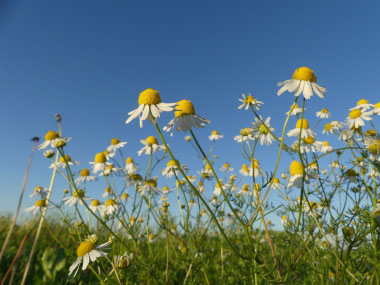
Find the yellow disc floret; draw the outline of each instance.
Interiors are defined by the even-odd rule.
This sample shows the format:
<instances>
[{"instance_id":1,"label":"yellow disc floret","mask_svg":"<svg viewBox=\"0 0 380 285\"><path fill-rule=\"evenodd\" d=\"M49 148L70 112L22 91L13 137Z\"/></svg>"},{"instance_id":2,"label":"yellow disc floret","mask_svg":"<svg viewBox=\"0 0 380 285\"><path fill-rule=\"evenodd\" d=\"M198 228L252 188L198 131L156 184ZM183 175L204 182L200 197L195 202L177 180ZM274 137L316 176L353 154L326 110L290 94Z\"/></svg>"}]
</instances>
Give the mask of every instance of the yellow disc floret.
<instances>
[{"instance_id":1,"label":"yellow disc floret","mask_svg":"<svg viewBox=\"0 0 380 285\"><path fill-rule=\"evenodd\" d=\"M195 114L195 110L193 105L191 101L189 100L182 100L178 102L177 101L177 105L175 108L175 117L180 117L184 115L193 115Z\"/></svg>"},{"instance_id":2,"label":"yellow disc floret","mask_svg":"<svg viewBox=\"0 0 380 285\"><path fill-rule=\"evenodd\" d=\"M277 183L275 184L279 183L280 183L280 182L278 178L273 178L273 182L271 183Z\"/></svg>"},{"instance_id":3,"label":"yellow disc floret","mask_svg":"<svg viewBox=\"0 0 380 285\"><path fill-rule=\"evenodd\" d=\"M357 106L361 105L368 104L368 100L364 99L362 99L357 102Z\"/></svg>"},{"instance_id":4,"label":"yellow disc floret","mask_svg":"<svg viewBox=\"0 0 380 285\"><path fill-rule=\"evenodd\" d=\"M95 200L97 199L93 200L91 203L91 206L99 206L100 204L99 200Z\"/></svg>"},{"instance_id":5,"label":"yellow disc floret","mask_svg":"<svg viewBox=\"0 0 380 285\"><path fill-rule=\"evenodd\" d=\"M157 187L157 183L156 180L152 179L147 179L149 180L145 181L145 185L147 185L153 187Z\"/></svg>"},{"instance_id":6,"label":"yellow disc floret","mask_svg":"<svg viewBox=\"0 0 380 285\"><path fill-rule=\"evenodd\" d=\"M213 130L211 134L212 135L219 135L218 131L214 130Z\"/></svg>"},{"instance_id":7,"label":"yellow disc floret","mask_svg":"<svg viewBox=\"0 0 380 285\"><path fill-rule=\"evenodd\" d=\"M90 252L95 248L95 244L93 242L89 241L84 241L78 246L77 251L77 256L80 257L81 257Z\"/></svg>"},{"instance_id":8,"label":"yellow disc floret","mask_svg":"<svg viewBox=\"0 0 380 285\"><path fill-rule=\"evenodd\" d=\"M361 114L362 114L360 110L356 109L354 110L353 110L349 113L349 117L352 119L355 119L361 116Z\"/></svg>"},{"instance_id":9,"label":"yellow disc floret","mask_svg":"<svg viewBox=\"0 0 380 285\"><path fill-rule=\"evenodd\" d=\"M327 123L326 125L325 123L324 130L326 131L330 131L333 127L331 123Z\"/></svg>"},{"instance_id":10,"label":"yellow disc floret","mask_svg":"<svg viewBox=\"0 0 380 285\"><path fill-rule=\"evenodd\" d=\"M379 102L374 105L374 109L380 109L380 102Z\"/></svg>"},{"instance_id":11,"label":"yellow disc floret","mask_svg":"<svg viewBox=\"0 0 380 285\"><path fill-rule=\"evenodd\" d=\"M301 67L297 69L296 69L294 73L292 78L296 80L300 80L309 81L316 83L317 80L315 75L314 74L313 70L307 67Z\"/></svg>"},{"instance_id":12,"label":"yellow disc floret","mask_svg":"<svg viewBox=\"0 0 380 285\"><path fill-rule=\"evenodd\" d=\"M299 119L296 124L296 128L300 129L302 125L303 130L304 129L308 129L309 128L309 124L307 120L308 119Z\"/></svg>"},{"instance_id":13,"label":"yellow disc floret","mask_svg":"<svg viewBox=\"0 0 380 285\"><path fill-rule=\"evenodd\" d=\"M46 200L39 200L35 202L35 206L40 207L46 207Z\"/></svg>"},{"instance_id":14,"label":"yellow disc floret","mask_svg":"<svg viewBox=\"0 0 380 285\"><path fill-rule=\"evenodd\" d=\"M328 141L324 141L323 144L323 146L329 146L329 145Z\"/></svg>"},{"instance_id":15,"label":"yellow disc floret","mask_svg":"<svg viewBox=\"0 0 380 285\"><path fill-rule=\"evenodd\" d=\"M324 107L321 111L321 113L322 113L326 114L330 112L325 108Z\"/></svg>"},{"instance_id":16,"label":"yellow disc floret","mask_svg":"<svg viewBox=\"0 0 380 285\"><path fill-rule=\"evenodd\" d=\"M247 104L256 102L256 100L252 95L248 95L246 99L245 98L244 103L246 103Z\"/></svg>"},{"instance_id":17,"label":"yellow disc floret","mask_svg":"<svg viewBox=\"0 0 380 285\"><path fill-rule=\"evenodd\" d=\"M83 198L85 194L85 192L81 189L77 189L79 190L74 191L72 195L74 197L79 198Z\"/></svg>"},{"instance_id":18,"label":"yellow disc floret","mask_svg":"<svg viewBox=\"0 0 380 285\"><path fill-rule=\"evenodd\" d=\"M172 167L176 166L176 161L175 160L171 160L167 163L167 167Z\"/></svg>"},{"instance_id":19,"label":"yellow disc floret","mask_svg":"<svg viewBox=\"0 0 380 285\"><path fill-rule=\"evenodd\" d=\"M247 136L252 134L252 130L249 128L245 128L240 130L240 135L243 136Z\"/></svg>"},{"instance_id":20,"label":"yellow disc floret","mask_svg":"<svg viewBox=\"0 0 380 285\"><path fill-rule=\"evenodd\" d=\"M80 172L80 176L90 176L90 173L88 169L86 168L82 169Z\"/></svg>"},{"instance_id":21,"label":"yellow disc floret","mask_svg":"<svg viewBox=\"0 0 380 285\"><path fill-rule=\"evenodd\" d=\"M242 164L242 169L244 172L248 172L249 170L247 165L246 164Z\"/></svg>"},{"instance_id":22,"label":"yellow disc floret","mask_svg":"<svg viewBox=\"0 0 380 285\"><path fill-rule=\"evenodd\" d=\"M132 158L130 157L129 156L126 160L126 164L132 164L134 162Z\"/></svg>"},{"instance_id":23,"label":"yellow disc floret","mask_svg":"<svg viewBox=\"0 0 380 285\"><path fill-rule=\"evenodd\" d=\"M112 199L108 199L105 203L105 206L110 206L116 204L116 201Z\"/></svg>"},{"instance_id":24,"label":"yellow disc floret","mask_svg":"<svg viewBox=\"0 0 380 285\"><path fill-rule=\"evenodd\" d=\"M140 93L139 95L138 102L139 105L143 104L146 105L156 105L162 102L158 91L151 88L148 88Z\"/></svg>"},{"instance_id":25,"label":"yellow disc floret","mask_svg":"<svg viewBox=\"0 0 380 285\"><path fill-rule=\"evenodd\" d=\"M118 138L113 138L111 141L111 145L116 145L121 142L119 140Z\"/></svg>"},{"instance_id":26,"label":"yellow disc floret","mask_svg":"<svg viewBox=\"0 0 380 285\"><path fill-rule=\"evenodd\" d=\"M306 144L313 144L315 141L314 137L310 136L305 138L304 137L303 142Z\"/></svg>"},{"instance_id":27,"label":"yellow disc floret","mask_svg":"<svg viewBox=\"0 0 380 285\"><path fill-rule=\"evenodd\" d=\"M295 161L295 160L291 162L290 168L290 172L291 176L298 175L303 175L304 169L302 164L297 161Z\"/></svg>"},{"instance_id":28,"label":"yellow disc floret","mask_svg":"<svg viewBox=\"0 0 380 285\"><path fill-rule=\"evenodd\" d=\"M152 136L148 136L145 141L150 145L154 145L159 143L158 142L156 138L157 137Z\"/></svg>"},{"instance_id":29,"label":"yellow disc floret","mask_svg":"<svg viewBox=\"0 0 380 285\"><path fill-rule=\"evenodd\" d=\"M98 153L95 155L94 162L97 163L105 163L107 159L106 158L105 154L103 153Z\"/></svg>"},{"instance_id":30,"label":"yellow disc floret","mask_svg":"<svg viewBox=\"0 0 380 285\"><path fill-rule=\"evenodd\" d=\"M65 161L70 162L71 162L71 157L69 155L65 154L63 158L63 156L60 157L60 162L65 163Z\"/></svg>"},{"instance_id":31,"label":"yellow disc floret","mask_svg":"<svg viewBox=\"0 0 380 285\"><path fill-rule=\"evenodd\" d=\"M45 139L46 141L53 140L59 137L59 134L57 132L50 130L45 134Z\"/></svg>"},{"instance_id":32,"label":"yellow disc floret","mask_svg":"<svg viewBox=\"0 0 380 285\"><path fill-rule=\"evenodd\" d=\"M380 140L378 139L374 140L368 147L368 151L372 154L380 154Z\"/></svg>"}]
</instances>

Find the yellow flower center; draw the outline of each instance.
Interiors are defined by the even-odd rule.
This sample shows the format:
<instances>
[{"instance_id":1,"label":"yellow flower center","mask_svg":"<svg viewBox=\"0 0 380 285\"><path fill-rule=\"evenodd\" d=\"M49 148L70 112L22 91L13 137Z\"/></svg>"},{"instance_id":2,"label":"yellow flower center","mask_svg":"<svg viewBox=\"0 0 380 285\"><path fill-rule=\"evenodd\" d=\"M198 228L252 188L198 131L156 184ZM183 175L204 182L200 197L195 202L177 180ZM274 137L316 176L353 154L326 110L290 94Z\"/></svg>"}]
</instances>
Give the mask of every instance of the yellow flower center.
<instances>
[{"instance_id":1,"label":"yellow flower center","mask_svg":"<svg viewBox=\"0 0 380 285\"><path fill-rule=\"evenodd\" d=\"M114 164L109 164L108 166L107 164L107 169L110 169L111 170L115 167Z\"/></svg>"},{"instance_id":2,"label":"yellow flower center","mask_svg":"<svg viewBox=\"0 0 380 285\"><path fill-rule=\"evenodd\" d=\"M105 188L105 192L108 193L112 192L111 191L111 189L112 188L109 187Z\"/></svg>"},{"instance_id":3,"label":"yellow flower center","mask_svg":"<svg viewBox=\"0 0 380 285\"><path fill-rule=\"evenodd\" d=\"M152 136L148 136L146 139L146 143L150 144L148 145L153 145L158 144L158 142L156 138L157 137Z\"/></svg>"},{"instance_id":4,"label":"yellow flower center","mask_svg":"<svg viewBox=\"0 0 380 285\"><path fill-rule=\"evenodd\" d=\"M355 177L359 175L355 170L351 169L350 169L346 171L346 175L349 177Z\"/></svg>"},{"instance_id":5,"label":"yellow flower center","mask_svg":"<svg viewBox=\"0 0 380 285\"><path fill-rule=\"evenodd\" d=\"M249 170L247 165L245 164L242 165L242 169L244 172L248 172Z\"/></svg>"},{"instance_id":6,"label":"yellow flower center","mask_svg":"<svg viewBox=\"0 0 380 285\"><path fill-rule=\"evenodd\" d=\"M142 181L140 180L142 180L142 176L138 174L134 174L130 177L134 180Z\"/></svg>"},{"instance_id":7,"label":"yellow flower center","mask_svg":"<svg viewBox=\"0 0 380 285\"><path fill-rule=\"evenodd\" d=\"M378 139L376 139L375 141L368 146L368 151L373 154L380 154L380 140Z\"/></svg>"},{"instance_id":8,"label":"yellow flower center","mask_svg":"<svg viewBox=\"0 0 380 285\"><path fill-rule=\"evenodd\" d=\"M304 169L303 170L303 165L297 161L296 162L295 160L291 162L290 168L290 172L291 176L298 175L303 175Z\"/></svg>"},{"instance_id":9,"label":"yellow flower center","mask_svg":"<svg viewBox=\"0 0 380 285\"><path fill-rule=\"evenodd\" d=\"M379 102L374 105L374 109L379 109L380 107L380 102Z\"/></svg>"},{"instance_id":10,"label":"yellow flower center","mask_svg":"<svg viewBox=\"0 0 380 285\"><path fill-rule=\"evenodd\" d=\"M97 163L105 163L106 161L106 157L104 153L98 153L95 155L94 162Z\"/></svg>"},{"instance_id":11,"label":"yellow flower center","mask_svg":"<svg viewBox=\"0 0 380 285\"><path fill-rule=\"evenodd\" d=\"M303 129L307 129L309 128L309 124L307 120L308 119L299 119L296 124L296 128L300 129L301 128L301 124Z\"/></svg>"},{"instance_id":12,"label":"yellow flower center","mask_svg":"<svg viewBox=\"0 0 380 285\"><path fill-rule=\"evenodd\" d=\"M50 130L45 134L45 139L46 141L53 140L59 137L59 134L57 132Z\"/></svg>"},{"instance_id":13,"label":"yellow flower center","mask_svg":"<svg viewBox=\"0 0 380 285\"><path fill-rule=\"evenodd\" d=\"M325 108L324 107L321 111L321 113L327 114L330 112Z\"/></svg>"},{"instance_id":14,"label":"yellow flower center","mask_svg":"<svg viewBox=\"0 0 380 285\"><path fill-rule=\"evenodd\" d=\"M91 206L99 206L100 204L99 200L94 200L91 202Z\"/></svg>"},{"instance_id":15,"label":"yellow flower center","mask_svg":"<svg viewBox=\"0 0 380 285\"><path fill-rule=\"evenodd\" d=\"M278 178L273 178L273 183L279 183L280 182Z\"/></svg>"},{"instance_id":16,"label":"yellow flower center","mask_svg":"<svg viewBox=\"0 0 380 285\"><path fill-rule=\"evenodd\" d=\"M323 146L329 146L329 145L328 141L324 141L323 144Z\"/></svg>"},{"instance_id":17,"label":"yellow flower center","mask_svg":"<svg viewBox=\"0 0 380 285\"><path fill-rule=\"evenodd\" d=\"M255 187L253 188L257 191L260 191L261 189L261 185L257 183L255 183Z\"/></svg>"},{"instance_id":18,"label":"yellow flower center","mask_svg":"<svg viewBox=\"0 0 380 285\"><path fill-rule=\"evenodd\" d=\"M366 134L370 136L375 136L377 134L376 130L368 130L367 129Z\"/></svg>"},{"instance_id":19,"label":"yellow flower center","mask_svg":"<svg viewBox=\"0 0 380 285\"><path fill-rule=\"evenodd\" d=\"M230 168L230 164L228 163L224 163L223 167L226 168Z\"/></svg>"},{"instance_id":20,"label":"yellow flower center","mask_svg":"<svg viewBox=\"0 0 380 285\"><path fill-rule=\"evenodd\" d=\"M260 166L259 163L257 159L252 159L252 160L251 164L253 168L257 169L261 167Z\"/></svg>"},{"instance_id":21,"label":"yellow flower center","mask_svg":"<svg viewBox=\"0 0 380 285\"><path fill-rule=\"evenodd\" d=\"M247 136L251 134L252 134L252 130L249 128L245 128L241 130L240 131L240 135L243 136Z\"/></svg>"},{"instance_id":22,"label":"yellow flower center","mask_svg":"<svg viewBox=\"0 0 380 285\"><path fill-rule=\"evenodd\" d=\"M139 95L138 102L139 105L143 104L146 105L156 105L162 102L158 91L151 88L148 88L140 93Z\"/></svg>"},{"instance_id":23,"label":"yellow flower center","mask_svg":"<svg viewBox=\"0 0 380 285\"><path fill-rule=\"evenodd\" d=\"M153 187L157 187L157 183L156 180L152 179L147 179L149 180L145 181L145 185L147 185Z\"/></svg>"},{"instance_id":24,"label":"yellow flower center","mask_svg":"<svg viewBox=\"0 0 380 285\"><path fill-rule=\"evenodd\" d=\"M167 163L167 167L171 167L176 166L176 161L175 160L171 160Z\"/></svg>"},{"instance_id":25,"label":"yellow flower center","mask_svg":"<svg viewBox=\"0 0 380 285\"><path fill-rule=\"evenodd\" d=\"M269 133L269 130L266 125L262 124L259 126L259 130L260 134L264 134L265 135Z\"/></svg>"},{"instance_id":26,"label":"yellow flower center","mask_svg":"<svg viewBox=\"0 0 380 285\"><path fill-rule=\"evenodd\" d=\"M85 194L85 192L81 189L77 189L79 190L74 191L72 195L74 197L79 198L83 198Z\"/></svg>"},{"instance_id":27,"label":"yellow flower center","mask_svg":"<svg viewBox=\"0 0 380 285\"><path fill-rule=\"evenodd\" d=\"M116 201L112 199L108 199L105 203L105 206L110 206L116 204Z\"/></svg>"},{"instance_id":28,"label":"yellow flower center","mask_svg":"<svg viewBox=\"0 0 380 285\"><path fill-rule=\"evenodd\" d=\"M205 164L207 165L205 166L206 170L211 170L211 166L209 164Z\"/></svg>"},{"instance_id":29,"label":"yellow flower center","mask_svg":"<svg viewBox=\"0 0 380 285\"><path fill-rule=\"evenodd\" d=\"M80 171L80 176L90 176L90 173L88 169L85 168Z\"/></svg>"},{"instance_id":30,"label":"yellow flower center","mask_svg":"<svg viewBox=\"0 0 380 285\"><path fill-rule=\"evenodd\" d=\"M331 123L327 123L326 125L325 123L324 130L329 131L331 130L333 126L332 125Z\"/></svg>"},{"instance_id":31,"label":"yellow flower center","mask_svg":"<svg viewBox=\"0 0 380 285\"><path fill-rule=\"evenodd\" d=\"M249 184L244 184L242 187L242 191L249 191Z\"/></svg>"},{"instance_id":32,"label":"yellow flower center","mask_svg":"<svg viewBox=\"0 0 380 285\"><path fill-rule=\"evenodd\" d=\"M305 144L313 144L315 141L315 139L311 136L304 138L303 141Z\"/></svg>"},{"instance_id":33,"label":"yellow flower center","mask_svg":"<svg viewBox=\"0 0 380 285\"><path fill-rule=\"evenodd\" d=\"M34 190L34 192L38 192L44 188L41 186L36 186Z\"/></svg>"},{"instance_id":34,"label":"yellow flower center","mask_svg":"<svg viewBox=\"0 0 380 285\"><path fill-rule=\"evenodd\" d=\"M307 67L301 67L297 69L296 69L294 73L292 78L296 80L301 80L310 81L316 83L317 80L315 75L314 74L313 70Z\"/></svg>"},{"instance_id":35,"label":"yellow flower center","mask_svg":"<svg viewBox=\"0 0 380 285\"><path fill-rule=\"evenodd\" d=\"M214 130L213 130L211 134L212 135L219 135L218 131Z\"/></svg>"},{"instance_id":36,"label":"yellow flower center","mask_svg":"<svg viewBox=\"0 0 380 285\"><path fill-rule=\"evenodd\" d=\"M69 155L65 154L64 157L60 157L60 162L64 163L66 159L67 162L71 162L71 157Z\"/></svg>"},{"instance_id":37,"label":"yellow flower center","mask_svg":"<svg viewBox=\"0 0 380 285\"><path fill-rule=\"evenodd\" d=\"M39 200L35 202L35 206L40 207L46 207L46 200Z\"/></svg>"},{"instance_id":38,"label":"yellow flower center","mask_svg":"<svg viewBox=\"0 0 380 285\"><path fill-rule=\"evenodd\" d=\"M125 193L122 195L122 199L126 199L130 196L126 193Z\"/></svg>"},{"instance_id":39,"label":"yellow flower center","mask_svg":"<svg viewBox=\"0 0 380 285\"><path fill-rule=\"evenodd\" d=\"M175 117L180 117L184 115L193 115L195 114L195 110L193 105L191 101L189 100L182 100L178 102L177 101L177 105L175 108Z\"/></svg>"},{"instance_id":40,"label":"yellow flower center","mask_svg":"<svg viewBox=\"0 0 380 285\"><path fill-rule=\"evenodd\" d=\"M318 168L318 166L316 162L315 162L311 164L310 163L309 167L314 168Z\"/></svg>"},{"instance_id":41,"label":"yellow flower center","mask_svg":"<svg viewBox=\"0 0 380 285\"><path fill-rule=\"evenodd\" d=\"M357 102L357 106L361 105L368 104L368 100L364 99L362 99Z\"/></svg>"},{"instance_id":42,"label":"yellow flower center","mask_svg":"<svg viewBox=\"0 0 380 285\"><path fill-rule=\"evenodd\" d=\"M130 157L129 156L126 160L126 164L130 164L134 162L132 158Z\"/></svg>"},{"instance_id":43,"label":"yellow flower center","mask_svg":"<svg viewBox=\"0 0 380 285\"><path fill-rule=\"evenodd\" d=\"M244 102L245 103L247 104L256 102L256 100L253 96L249 95L248 95Z\"/></svg>"},{"instance_id":44,"label":"yellow flower center","mask_svg":"<svg viewBox=\"0 0 380 285\"><path fill-rule=\"evenodd\" d=\"M78 246L77 251L77 256L80 257L81 257L90 252L95 248L95 244L93 242L89 241L84 241Z\"/></svg>"},{"instance_id":45,"label":"yellow flower center","mask_svg":"<svg viewBox=\"0 0 380 285\"><path fill-rule=\"evenodd\" d=\"M352 119L355 119L361 116L361 114L362 114L360 110L356 109L354 110L353 110L349 113L349 117Z\"/></svg>"},{"instance_id":46,"label":"yellow flower center","mask_svg":"<svg viewBox=\"0 0 380 285\"><path fill-rule=\"evenodd\" d=\"M111 141L111 145L116 145L121 142L119 140L118 138L113 138Z\"/></svg>"}]
</instances>

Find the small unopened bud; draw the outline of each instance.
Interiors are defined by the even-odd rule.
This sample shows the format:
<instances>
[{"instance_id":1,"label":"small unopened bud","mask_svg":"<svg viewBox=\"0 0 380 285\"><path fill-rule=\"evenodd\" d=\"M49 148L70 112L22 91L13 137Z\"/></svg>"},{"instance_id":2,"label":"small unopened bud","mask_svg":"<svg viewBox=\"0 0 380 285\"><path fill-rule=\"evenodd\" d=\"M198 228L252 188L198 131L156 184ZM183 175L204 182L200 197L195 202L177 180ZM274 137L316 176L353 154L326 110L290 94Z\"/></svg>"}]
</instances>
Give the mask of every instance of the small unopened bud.
<instances>
[{"instance_id":1,"label":"small unopened bud","mask_svg":"<svg viewBox=\"0 0 380 285\"><path fill-rule=\"evenodd\" d=\"M50 158L54 156L55 152L52 150L47 150L43 153L46 158Z\"/></svg>"},{"instance_id":2,"label":"small unopened bud","mask_svg":"<svg viewBox=\"0 0 380 285\"><path fill-rule=\"evenodd\" d=\"M58 114L55 114L55 117L57 122L61 122L62 119L60 114L56 113Z\"/></svg>"},{"instance_id":3,"label":"small unopened bud","mask_svg":"<svg viewBox=\"0 0 380 285\"><path fill-rule=\"evenodd\" d=\"M38 142L39 141L39 137L33 137L31 140L35 142Z\"/></svg>"},{"instance_id":4,"label":"small unopened bud","mask_svg":"<svg viewBox=\"0 0 380 285\"><path fill-rule=\"evenodd\" d=\"M69 190L68 189L64 189L63 192L64 194L68 194L69 192Z\"/></svg>"}]
</instances>

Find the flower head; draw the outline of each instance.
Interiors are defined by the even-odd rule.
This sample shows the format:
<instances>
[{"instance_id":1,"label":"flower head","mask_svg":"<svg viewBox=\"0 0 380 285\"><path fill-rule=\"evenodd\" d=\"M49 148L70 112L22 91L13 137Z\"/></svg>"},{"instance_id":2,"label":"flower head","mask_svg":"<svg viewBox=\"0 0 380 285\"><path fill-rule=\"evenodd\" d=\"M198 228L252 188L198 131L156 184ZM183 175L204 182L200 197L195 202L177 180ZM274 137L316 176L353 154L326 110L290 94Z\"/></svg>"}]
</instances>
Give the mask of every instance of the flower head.
<instances>
[{"instance_id":1,"label":"flower head","mask_svg":"<svg viewBox=\"0 0 380 285\"><path fill-rule=\"evenodd\" d=\"M238 100L243 103L237 108L240 109L245 108L245 110L248 110L249 107L252 106L256 108L256 110L259 110L259 107L264 103L260 101L255 98L249 93L248 92L248 96L246 96L243 92L242 97L244 97Z\"/></svg>"}]
</instances>

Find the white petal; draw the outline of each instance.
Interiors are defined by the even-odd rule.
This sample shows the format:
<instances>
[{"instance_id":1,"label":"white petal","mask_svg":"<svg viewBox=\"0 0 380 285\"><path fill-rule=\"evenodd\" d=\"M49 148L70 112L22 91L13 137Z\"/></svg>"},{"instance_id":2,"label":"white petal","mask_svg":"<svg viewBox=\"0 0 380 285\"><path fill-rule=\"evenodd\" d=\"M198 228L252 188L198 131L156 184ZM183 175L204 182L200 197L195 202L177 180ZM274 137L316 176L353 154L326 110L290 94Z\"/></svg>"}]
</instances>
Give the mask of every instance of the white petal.
<instances>
[{"instance_id":1,"label":"white petal","mask_svg":"<svg viewBox=\"0 0 380 285\"><path fill-rule=\"evenodd\" d=\"M146 119L148 117L149 113L149 106L147 105L145 105L143 112L140 118L141 121Z\"/></svg>"},{"instance_id":2,"label":"white petal","mask_svg":"<svg viewBox=\"0 0 380 285\"><path fill-rule=\"evenodd\" d=\"M130 117L126 120L126 124L127 124L132 120L138 116L140 114L144 107L143 103L142 105L138 105L140 106L136 109L128 113L129 116L130 114Z\"/></svg>"},{"instance_id":3,"label":"white petal","mask_svg":"<svg viewBox=\"0 0 380 285\"><path fill-rule=\"evenodd\" d=\"M311 82L310 81L306 81L305 80L304 85L303 95L305 99L310 99L311 96L313 96L313 90L311 84Z\"/></svg>"},{"instance_id":4,"label":"white petal","mask_svg":"<svg viewBox=\"0 0 380 285\"><path fill-rule=\"evenodd\" d=\"M85 254L83 257L83 261L82 270L85 270L87 267L89 263L89 253Z\"/></svg>"},{"instance_id":5,"label":"white petal","mask_svg":"<svg viewBox=\"0 0 380 285\"><path fill-rule=\"evenodd\" d=\"M295 94L296 98L297 97L300 95L304 88L305 81L303 80L302 79L299 83L299 84L298 88L296 88L297 90Z\"/></svg>"}]
</instances>

